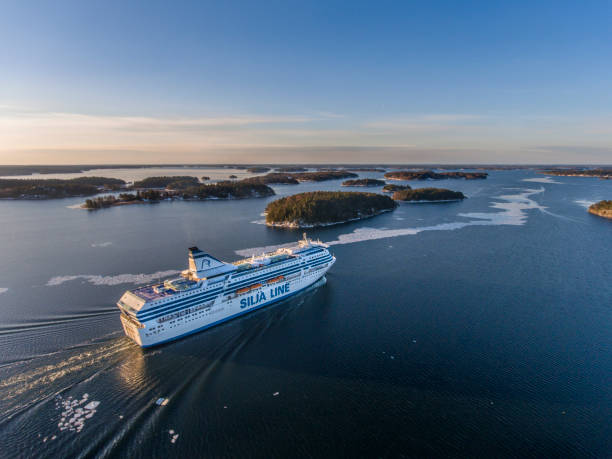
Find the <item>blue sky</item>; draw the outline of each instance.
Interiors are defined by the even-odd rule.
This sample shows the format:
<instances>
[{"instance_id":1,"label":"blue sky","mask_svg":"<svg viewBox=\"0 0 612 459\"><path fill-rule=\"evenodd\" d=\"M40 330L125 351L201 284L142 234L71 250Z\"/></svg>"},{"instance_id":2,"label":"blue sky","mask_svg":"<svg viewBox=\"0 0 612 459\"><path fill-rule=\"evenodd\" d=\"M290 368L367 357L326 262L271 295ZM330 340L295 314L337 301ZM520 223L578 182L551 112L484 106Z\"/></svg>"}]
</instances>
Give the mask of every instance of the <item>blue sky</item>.
<instances>
[{"instance_id":1,"label":"blue sky","mask_svg":"<svg viewBox=\"0 0 612 459\"><path fill-rule=\"evenodd\" d=\"M168 162L169 157L178 162L519 162L612 163L612 2L478 2L474 1L372 2L261 2L13 1L3 1L0 16L0 163L53 163Z\"/></svg>"}]
</instances>

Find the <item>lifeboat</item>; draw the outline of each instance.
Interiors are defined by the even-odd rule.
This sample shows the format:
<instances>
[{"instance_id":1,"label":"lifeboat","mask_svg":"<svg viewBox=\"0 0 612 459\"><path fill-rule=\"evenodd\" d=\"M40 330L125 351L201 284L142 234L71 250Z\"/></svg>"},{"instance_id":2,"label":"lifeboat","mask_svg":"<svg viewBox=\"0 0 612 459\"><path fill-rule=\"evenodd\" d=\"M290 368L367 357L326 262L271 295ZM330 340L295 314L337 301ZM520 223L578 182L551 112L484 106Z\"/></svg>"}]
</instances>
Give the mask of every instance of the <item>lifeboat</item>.
<instances>
[{"instance_id":1,"label":"lifeboat","mask_svg":"<svg viewBox=\"0 0 612 459\"><path fill-rule=\"evenodd\" d=\"M238 289L236 292L236 294L243 294L248 292L249 290L250 292L251 287L243 287L245 288Z\"/></svg>"},{"instance_id":2,"label":"lifeboat","mask_svg":"<svg viewBox=\"0 0 612 459\"><path fill-rule=\"evenodd\" d=\"M267 283L270 284L279 282L285 279L284 276L281 275L274 278L268 280Z\"/></svg>"}]
</instances>

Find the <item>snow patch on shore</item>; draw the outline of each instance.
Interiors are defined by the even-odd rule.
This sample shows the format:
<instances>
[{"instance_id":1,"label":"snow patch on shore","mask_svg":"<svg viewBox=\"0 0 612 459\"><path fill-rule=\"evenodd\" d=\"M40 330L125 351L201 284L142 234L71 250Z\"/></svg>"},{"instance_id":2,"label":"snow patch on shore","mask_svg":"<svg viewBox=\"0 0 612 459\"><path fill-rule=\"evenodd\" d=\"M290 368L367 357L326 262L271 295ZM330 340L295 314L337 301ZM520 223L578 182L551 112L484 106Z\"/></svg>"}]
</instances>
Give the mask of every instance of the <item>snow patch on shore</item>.
<instances>
[{"instance_id":1,"label":"snow patch on shore","mask_svg":"<svg viewBox=\"0 0 612 459\"><path fill-rule=\"evenodd\" d=\"M99 285L110 286L124 284L141 284L152 283L158 279L179 274L182 271L176 270L166 270L148 274L141 273L139 274L122 274L111 276L107 276L86 274L57 276L52 278L47 282L46 286L56 286L71 281L81 279L86 281L94 285Z\"/></svg>"}]
</instances>

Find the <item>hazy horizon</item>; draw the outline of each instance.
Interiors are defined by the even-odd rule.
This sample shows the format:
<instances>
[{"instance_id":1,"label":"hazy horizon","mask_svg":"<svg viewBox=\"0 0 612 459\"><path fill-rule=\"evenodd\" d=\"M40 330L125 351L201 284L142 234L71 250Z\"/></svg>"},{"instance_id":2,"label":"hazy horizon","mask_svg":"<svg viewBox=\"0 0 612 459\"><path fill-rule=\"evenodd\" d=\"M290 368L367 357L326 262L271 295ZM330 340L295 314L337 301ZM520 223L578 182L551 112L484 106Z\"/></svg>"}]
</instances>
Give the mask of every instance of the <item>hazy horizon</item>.
<instances>
[{"instance_id":1,"label":"hazy horizon","mask_svg":"<svg viewBox=\"0 0 612 459\"><path fill-rule=\"evenodd\" d=\"M413 4L350 2L270 2L263 4L192 2L145 4L110 1L100 5L71 1L31 4L10 0L5 2L0 23L0 67L0 164L33 164L178 163L387 163L602 164L612 158L612 106L610 44L611 3L550 2L499 4L478 1Z\"/></svg>"}]
</instances>

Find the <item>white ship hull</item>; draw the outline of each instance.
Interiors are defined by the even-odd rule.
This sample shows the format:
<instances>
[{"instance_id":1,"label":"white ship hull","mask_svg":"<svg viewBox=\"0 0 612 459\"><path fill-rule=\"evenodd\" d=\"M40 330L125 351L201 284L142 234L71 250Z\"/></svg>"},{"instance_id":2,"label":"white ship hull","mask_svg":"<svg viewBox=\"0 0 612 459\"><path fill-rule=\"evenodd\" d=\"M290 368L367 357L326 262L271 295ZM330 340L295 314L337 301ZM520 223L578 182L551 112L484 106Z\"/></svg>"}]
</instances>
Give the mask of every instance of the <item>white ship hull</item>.
<instances>
[{"instance_id":1,"label":"white ship hull","mask_svg":"<svg viewBox=\"0 0 612 459\"><path fill-rule=\"evenodd\" d=\"M322 278L335 262L335 258L325 249L302 249L307 253L315 250L314 260L309 261L310 255L293 255L287 261L280 263L277 269L262 264L258 270L253 270L250 276L258 282L248 288L235 288L249 282L248 276L242 281L240 277L232 278L234 274L226 275L223 282L218 282L209 285L206 280L184 295L172 293L165 299L144 303L138 312L129 307L129 301L138 291L126 292L118 304L122 311L121 320L125 334L142 347L150 347L181 338L214 326L285 299L302 291ZM278 272L290 274L277 276ZM202 297L202 301L190 299ZM180 307L181 302L186 307Z\"/></svg>"}]
</instances>

